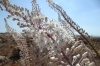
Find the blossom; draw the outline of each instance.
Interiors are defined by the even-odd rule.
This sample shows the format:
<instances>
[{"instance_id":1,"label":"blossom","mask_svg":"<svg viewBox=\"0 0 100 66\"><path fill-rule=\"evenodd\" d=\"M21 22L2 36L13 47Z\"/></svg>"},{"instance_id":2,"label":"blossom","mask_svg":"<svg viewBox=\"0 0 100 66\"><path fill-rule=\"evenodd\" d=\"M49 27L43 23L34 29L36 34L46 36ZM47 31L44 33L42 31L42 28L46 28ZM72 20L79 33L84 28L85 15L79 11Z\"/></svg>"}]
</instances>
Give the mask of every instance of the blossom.
<instances>
[{"instance_id":1,"label":"blossom","mask_svg":"<svg viewBox=\"0 0 100 66\"><path fill-rule=\"evenodd\" d=\"M53 62L49 62L48 64L47 62L47 66L54 66L54 63Z\"/></svg>"},{"instance_id":2,"label":"blossom","mask_svg":"<svg viewBox=\"0 0 100 66\"><path fill-rule=\"evenodd\" d=\"M96 66L94 62L92 62L87 66Z\"/></svg>"},{"instance_id":3,"label":"blossom","mask_svg":"<svg viewBox=\"0 0 100 66\"><path fill-rule=\"evenodd\" d=\"M76 47L75 48L73 51L73 53L76 53L84 47L81 45L80 45Z\"/></svg>"},{"instance_id":4,"label":"blossom","mask_svg":"<svg viewBox=\"0 0 100 66\"><path fill-rule=\"evenodd\" d=\"M93 66L94 64L94 62L90 62L90 58L88 58L88 56L90 52L86 49L83 49L87 47L81 42L83 41L77 40L79 41L75 41L74 34L72 34L72 32L75 33L72 31L73 32L69 31L74 29L70 28L71 26L66 22L62 20L62 21L59 25L55 20L51 20L43 15L40 11L39 7L37 5L37 3L34 7L33 5L34 11L30 12L29 11L29 10L25 8L25 12L24 14L24 9L23 7L19 7L15 5L13 6L14 5L8 6L11 8L7 9L9 13L12 12L10 13L16 16L16 17L18 16L22 19L24 20L22 22L18 22L17 25L21 28L25 28L23 31L25 33L25 37L32 38L32 39L35 43L35 45L39 47L40 53L42 53L47 54L43 52L44 47L45 48L49 51L48 52L47 56L49 56L51 60L57 61L55 60L57 60L61 63L66 65L67 66L71 66L71 64L77 66L87 66L85 65L89 66ZM26 41L24 37L21 33L17 33L19 32L13 30L6 24L7 29L9 33L12 33L13 38L17 41L18 47L23 51L21 52L25 52L21 55L25 58L24 61L25 61L32 55L32 57L34 57L30 52L30 56L28 53L30 51L32 51L34 50L34 46L28 47L27 48L27 44ZM47 62L47 66L54 66L54 62L49 62L48 64ZM47 0L49 3L53 5L54 3L53 4L52 0ZM6 6L11 4L9 3L8 2ZM16 18L14 18L14 20L19 20ZM13 9L14 7L14 10L10 10L8 9ZM66 63L66 60L70 62ZM71 21L70 19L67 21ZM36 3L35 1L34 5ZM20 10L20 12L17 11ZM25 27L27 27L27 29L26 29ZM16 11L18 12L13 12ZM63 47L64 49L61 48ZM58 5L57 7L59 7ZM60 61L59 59L60 57ZM60 66L59 64L58 66ZM56 4L55 5L56 7ZM61 22L61 19L60 20ZM40 60L40 57L39 58Z\"/></svg>"},{"instance_id":5,"label":"blossom","mask_svg":"<svg viewBox=\"0 0 100 66\"><path fill-rule=\"evenodd\" d=\"M86 58L88 56L88 52L84 52L82 55L82 58Z\"/></svg>"},{"instance_id":6,"label":"blossom","mask_svg":"<svg viewBox=\"0 0 100 66\"><path fill-rule=\"evenodd\" d=\"M72 66L73 64L74 66L74 64L80 56L80 54L75 55L77 56L73 56Z\"/></svg>"},{"instance_id":7,"label":"blossom","mask_svg":"<svg viewBox=\"0 0 100 66\"><path fill-rule=\"evenodd\" d=\"M85 65L85 63L90 61L89 58L84 58L81 62L80 64L82 65L80 66Z\"/></svg>"}]
</instances>

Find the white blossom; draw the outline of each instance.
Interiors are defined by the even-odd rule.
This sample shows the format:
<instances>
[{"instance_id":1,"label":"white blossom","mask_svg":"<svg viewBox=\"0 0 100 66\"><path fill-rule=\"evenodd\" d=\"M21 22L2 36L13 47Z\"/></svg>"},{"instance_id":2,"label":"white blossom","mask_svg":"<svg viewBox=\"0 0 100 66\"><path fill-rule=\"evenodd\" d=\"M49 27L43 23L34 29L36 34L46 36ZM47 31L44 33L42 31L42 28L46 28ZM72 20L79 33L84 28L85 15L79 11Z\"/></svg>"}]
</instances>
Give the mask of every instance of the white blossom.
<instances>
[{"instance_id":1,"label":"white blossom","mask_svg":"<svg viewBox=\"0 0 100 66\"><path fill-rule=\"evenodd\" d=\"M73 57L72 65L75 63L80 56L80 54L78 54L74 56Z\"/></svg>"},{"instance_id":2,"label":"white blossom","mask_svg":"<svg viewBox=\"0 0 100 66\"><path fill-rule=\"evenodd\" d=\"M59 59L57 57L56 59L54 55L53 57L50 57L51 60L56 61Z\"/></svg>"},{"instance_id":3,"label":"white blossom","mask_svg":"<svg viewBox=\"0 0 100 66\"><path fill-rule=\"evenodd\" d=\"M85 63L85 66L89 66L90 62L91 61L89 61Z\"/></svg>"},{"instance_id":4,"label":"white blossom","mask_svg":"<svg viewBox=\"0 0 100 66\"><path fill-rule=\"evenodd\" d=\"M84 52L82 55L82 58L86 58L88 56L88 52Z\"/></svg>"},{"instance_id":5,"label":"white blossom","mask_svg":"<svg viewBox=\"0 0 100 66\"><path fill-rule=\"evenodd\" d=\"M76 41L72 47L70 48L73 49L80 44L80 41Z\"/></svg>"},{"instance_id":6,"label":"white blossom","mask_svg":"<svg viewBox=\"0 0 100 66\"><path fill-rule=\"evenodd\" d=\"M75 66L81 66L78 62Z\"/></svg>"},{"instance_id":7,"label":"white blossom","mask_svg":"<svg viewBox=\"0 0 100 66\"><path fill-rule=\"evenodd\" d=\"M83 48L83 45L80 45L76 47L75 48L73 51L73 53L76 53Z\"/></svg>"},{"instance_id":8,"label":"white blossom","mask_svg":"<svg viewBox=\"0 0 100 66\"><path fill-rule=\"evenodd\" d=\"M83 59L82 60L80 64L82 65L85 65L85 63L90 61L89 58L85 58Z\"/></svg>"},{"instance_id":9,"label":"white blossom","mask_svg":"<svg viewBox=\"0 0 100 66\"><path fill-rule=\"evenodd\" d=\"M87 66L96 66L94 62L92 62Z\"/></svg>"},{"instance_id":10,"label":"white blossom","mask_svg":"<svg viewBox=\"0 0 100 66\"><path fill-rule=\"evenodd\" d=\"M47 66L54 66L54 63L53 62L49 62L48 64L47 62Z\"/></svg>"},{"instance_id":11,"label":"white blossom","mask_svg":"<svg viewBox=\"0 0 100 66\"><path fill-rule=\"evenodd\" d=\"M66 48L66 53L67 55L70 51L70 49L68 48Z\"/></svg>"}]
</instances>

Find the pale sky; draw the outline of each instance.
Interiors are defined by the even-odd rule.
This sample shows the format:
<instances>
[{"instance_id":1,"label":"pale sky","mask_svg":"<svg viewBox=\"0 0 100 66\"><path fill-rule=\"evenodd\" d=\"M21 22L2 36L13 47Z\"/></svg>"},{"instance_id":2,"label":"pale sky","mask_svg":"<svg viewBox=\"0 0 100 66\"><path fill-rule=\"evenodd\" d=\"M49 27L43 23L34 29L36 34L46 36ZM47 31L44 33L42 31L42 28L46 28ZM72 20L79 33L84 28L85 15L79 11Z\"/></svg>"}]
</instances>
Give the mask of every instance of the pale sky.
<instances>
[{"instance_id":1,"label":"pale sky","mask_svg":"<svg viewBox=\"0 0 100 66\"><path fill-rule=\"evenodd\" d=\"M100 36L100 0L53 0L53 1L61 6L71 18L75 23L76 21L76 25L77 24L87 32L88 32L89 35L96 36ZM46 2L46 0L37 0L37 2L40 6L41 10L43 14L51 19L53 19L57 20L57 14L54 10L50 8ZM32 7L31 4L31 0L11 0L9 1L13 4L16 4L23 7L28 8L31 12ZM3 18L7 16L7 14L9 13L0 11L0 32L5 32L6 30L4 20ZM8 23L10 26L18 31L22 31L21 30L16 24L18 22L14 22L10 19L9 18Z\"/></svg>"}]
</instances>

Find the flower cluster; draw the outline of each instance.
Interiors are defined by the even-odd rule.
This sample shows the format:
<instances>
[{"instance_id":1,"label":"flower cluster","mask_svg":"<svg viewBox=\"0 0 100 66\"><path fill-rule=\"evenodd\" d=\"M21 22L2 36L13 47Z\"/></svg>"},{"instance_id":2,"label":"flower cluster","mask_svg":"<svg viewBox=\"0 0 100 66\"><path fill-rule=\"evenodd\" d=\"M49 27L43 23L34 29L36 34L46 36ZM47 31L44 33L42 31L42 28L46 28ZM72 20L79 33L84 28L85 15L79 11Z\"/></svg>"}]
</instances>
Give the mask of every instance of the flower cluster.
<instances>
[{"instance_id":1,"label":"flower cluster","mask_svg":"<svg viewBox=\"0 0 100 66\"><path fill-rule=\"evenodd\" d=\"M27 62L26 66L32 66L28 63L29 62L25 60L32 60L29 58L32 57L32 54L29 54L34 51L33 49L35 48L34 45L30 44L32 45L29 47L27 47L27 43L26 42L25 37L23 37L25 36L33 40L31 41L34 41L35 45L38 46L40 54L41 53L44 51L45 47L48 52L48 54L45 54L44 58L50 57L48 58L50 58L50 62L47 63L47 66L57 65L62 66L66 66L64 65L71 66L95 66L95 63L93 59L92 60L92 55L90 50L85 46L84 42L81 41L83 40L75 40L74 35L73 33L73 35L69 34L71 30L69 27L70 25L64 25L64 22L63 23L64 26L62 26L54 20L50 20L50 19L46 17L41 13L39 8L35 10L34 9L31 13L28 9L21 7L16 6L18 5L13 5L7 0L2 0L2 4L3 4L6 10L7 11L12 15L8 15L8 17L6 18L13 17L13 20L17 20L18 21L17 25L21 28L23 28L27 27L26 29L22 30L24 34L25 35L23 36L22 34L10 28L10 27L7 23L7 21L6 23L7 31L12 34L12 35L16 41L18 45L19 49L22 49L20 50L24 53L21 53L21 54L24 59L24 63L24 66L25 64ZM35 2L37 1L33 0L33 3L37 3ZM34 8L36 8L39 6L34 6ZM4 20L6 21L6 19Z\"/></svg>"}]
</instances>

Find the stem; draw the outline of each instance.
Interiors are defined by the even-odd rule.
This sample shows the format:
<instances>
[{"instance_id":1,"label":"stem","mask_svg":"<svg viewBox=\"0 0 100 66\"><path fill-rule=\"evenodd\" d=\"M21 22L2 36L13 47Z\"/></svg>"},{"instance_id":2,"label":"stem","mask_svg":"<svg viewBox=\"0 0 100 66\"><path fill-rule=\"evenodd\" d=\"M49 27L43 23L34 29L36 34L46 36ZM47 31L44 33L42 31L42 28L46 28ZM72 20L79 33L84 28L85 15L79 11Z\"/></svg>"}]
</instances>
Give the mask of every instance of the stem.
<instances>
[{"instance_id":1,"label":"stem","mask_svg":"<svg viewBox=\"0 0 100 66\"><path fill-rule=\"evenodd\" d=\"M61 51L63 55L67 61L71 66L73 66L69 60L69 59L65 54L63 51Z\"/></svg>"},{"instance_id":2,"label":"stem","mask_svg":"<svg viewBox=\"0 0 100 66\"><path fill-rule=\"evenodd\" d=\"M100 60L99 52L98 54L98 52L89 40L80 32L69 22L68 21L64 16L63 14L63 16L68 23L81 35L88 43L90 45L97 55Z\"/></svg>"},{"instance_id":3,"label":"stem","mask_svg":"<svg viewBox=\"0 0 100 66\"><path fill-rule=\"evenodd\" d=\"M58 11L66 21L67 22L69 23L72 28L73 26L73 30L74 29L85 39L95 52L100 60L100 56L98 52L92 44L92 41L91 40L86 38L84 34L82 33L75 27L74 26L73 24L69 22L65 15L68 15L65 13L63 15L63 11L66 12L59 6L57 9L56 5L57 7L58 5L54 3L50 3L50 4L52 7L53 9L54 7L54 10ZM72 22L74 23L73 20ZM67 17L68 17L69 16L67 16ZM77 25L76 24L76 26L77 26Z\"/></svg>"}]
</instances>

